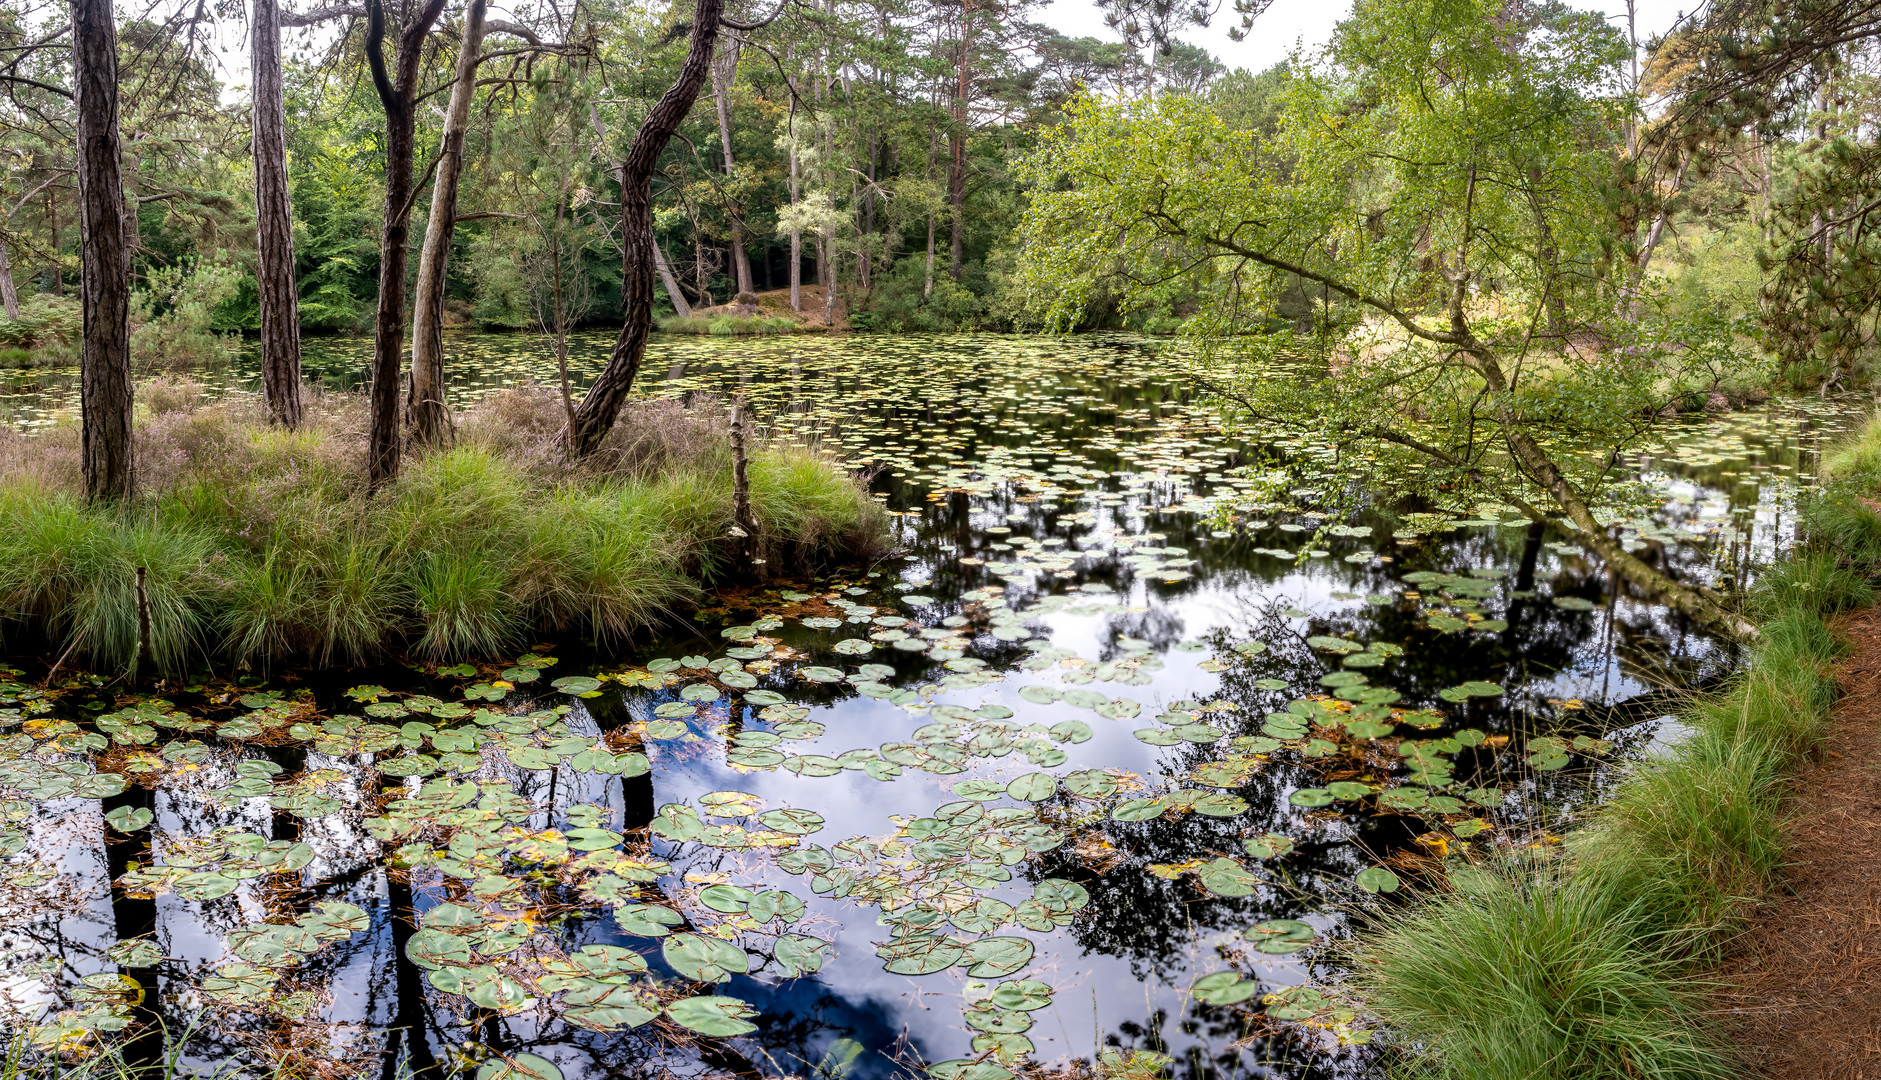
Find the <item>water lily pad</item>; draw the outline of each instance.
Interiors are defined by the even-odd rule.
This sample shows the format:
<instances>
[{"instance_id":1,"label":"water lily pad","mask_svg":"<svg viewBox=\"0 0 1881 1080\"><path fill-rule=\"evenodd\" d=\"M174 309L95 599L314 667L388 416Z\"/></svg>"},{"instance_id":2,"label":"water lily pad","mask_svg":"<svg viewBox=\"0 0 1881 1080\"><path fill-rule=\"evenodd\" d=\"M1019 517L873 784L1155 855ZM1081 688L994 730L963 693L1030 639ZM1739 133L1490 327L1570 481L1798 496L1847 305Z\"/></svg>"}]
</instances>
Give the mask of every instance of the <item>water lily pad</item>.
<instances>
[{"instance_id":1,"label":"water lily pad","mask_svg":"<svg viewBox=\"0 0 1881 1080\"><path fill-rule=\"evenodd\" d=\"M1260 983L1252 981L1244 981L1237 972L1220 972L1197 979L1190 989L1195 999L1205 1004L1216 1006L1227 1006L1241 1003L1255 997L1260 991Z\"/></svg>"},{"instance_id":2,"label":"water lily pad","mask_svg":"<svg viewBox=\"0 0 1881 1080\"><path fill-rule=\"evenodd\" d=\"M734 974L744 974L748 969L748 959L743 949L731 942L688 932L668 935L662 945L662 955L670 967L682 977L701 982L725 982Z\"/></svg>"},{"instance_id":3,"label":"water lily pad","mask_svg":"<svg viewBox=\"0 0 1881 1080\"><path fill-rule=\"evenodd\" d=\"M518 1052L498 1055L483 1065L476 1074L476 1080L563 1080L563 1073L553 1062L534 1054Z\"/></svg>"},{"instance_id":4,"label":"water lily pad","mask_svg":"<svg viewBox=\"0 0 1881 1080\"><path fill-rule=\"evenodd\" d=\"M570 676L556 679L550 684L553 688L566 694L580 696L598 691L602 685L598 680L588 676Z\"/></svg>"},{"instance_id":5,"label":"water lily pad","mask_svg":"<svg viewBox=\"0 0 1881 1080\"><path fill-rule=\"evenodd\" d=\"M116 831L128 833L147 827L154 818L152 811L146 808L121 806L115 808L104 815L105 823Z\"/></svg>"},{"instance_id":6,"label":"water lily pad","mask_svg":"<svg viewBox=\"0 0 1881 1080\"><path fill-rule=\"evenodd\" d=\"M730 1038L749 1034L758 1030L756 1025L749 1022L748 1018L757 1015L755 1009L739 999L719 996L679 998L666 1006L666 1014L679 1025L700 1034L717 1038Z\"/></svg>"},{"instance_id":7,"label":"water lily pad","mask_svg":"<svg viewBox=\"0 0 1881 1080\"><path fill-rule=\"evenodd\" d=\"M1030 939L1021 937L987 937L970 943L966 946L962 963L970 965L968 975L975 978L1000 978L1018 971L1031 961L1035 951L1035 945Z\"/></svg>"},{"instance_id":8,"label":"water lily pad","mask_svg":"<svg viewBox=\"0 0 1881 1080\"><path fill-rule=\"evenodd\" d=\"M1371 867L1359 873L1355 879L1356 884L1367 893L1387 893L1397 891L1401 882L1395 873L1385 867Z\"/></svg>"},{"instance_id":9,"label":"water lily pad","mask_svg":"<svg viewBox=\"0 0 1881 1080\"><path fill-rule=\"evenodd\" d=\"M1038 802L1050 797L1056 790L1057 785L1055 777L1045 773L1030 773L1015 779L1007 784L1005 791L1011 798L1027 802Z\"/></svg>"}]
</instances>

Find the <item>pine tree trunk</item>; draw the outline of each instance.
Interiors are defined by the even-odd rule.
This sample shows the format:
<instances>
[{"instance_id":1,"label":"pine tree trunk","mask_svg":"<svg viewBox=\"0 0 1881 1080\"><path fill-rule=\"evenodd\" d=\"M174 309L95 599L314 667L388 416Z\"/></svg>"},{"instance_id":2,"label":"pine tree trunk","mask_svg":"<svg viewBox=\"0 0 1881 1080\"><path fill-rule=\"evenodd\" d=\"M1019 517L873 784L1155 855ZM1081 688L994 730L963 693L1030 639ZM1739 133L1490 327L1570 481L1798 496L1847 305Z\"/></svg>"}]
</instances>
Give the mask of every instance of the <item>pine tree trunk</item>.
<instances>
[{"instance_id":1,"label":"pine tree trunk","mask_svg":"<svg viewBox=\"0 0 1881 1080\"><path fill-rule=\"evenodd\" d=\"M4 240L0 238L0 304L4 305L6 316L9 320L18 320L20 316L17 292L11 267L9 250Z\"/></svg>"},{"instance_id":2,"label":"pine tree trunk","mask_svg":"<svg viewBox=\"0 0 1881 1080\"><path fill-rule=\"evenodd\" d=\"M648 113L621 165L623 229L623 326L607 363L584 397L563 437L572 457L584 457L598 449L613 426L637 376L652 325L655 268L650 181L661 152L686 117L709 73L723 0L697 0L687 56L674 83Z\"/></svg>"},{"instance_id":3,"label":"pine tree trunk","mask_svg":"<svg viewBox=\"0 0 1881 1080\"><path fill-rule=\"evenodd\" d=\"M367 58L386 118L385 204L381 238L379 290L369 398L368 481L375 490L398 473L400 454L399 391L408 255L410 205L414 178L415 94L422 42L444 7L444 0L429 0L398 33L395 77L387 73L383 55L385 16L383 0L368 0Z\"/></svg>"},{"instance_id":4,"label":"pine tree trunk","mask_svg":"<svg viewBox=\"0 0 1881 1080\"><path fill-rule=\"evenodd\" d=\"M801 289L802 285L802 232L794 223L790 233L790 260L789 277L790 303L793 311L801 313L802 309ZM794 138L794 122L792 128L792 140L789 152L789 166L790 170L789 189L790 205L794 211L800 199L800 183L799 160Z\"/></svg>"},{"instance_id":5,"label":"pine tree trunk","mask_svg":"<svg viewBox=\"0 0 1881 1080\"><path fill-rule=\"evenodd\" d=\"M119 145L117 37L111 0L73 0L73 20L77 174L79 190L82 313L81 389L81 463L89 501L126 500L133 491L131 425L133 396L128 315L130 273Z\"/></svg>"},{"instance_id":6,"label":"pine tree trunk","mask_svg":"<svg viewBox=\"0 0 1881 1080\"><path fill-rule=\"evenodd\" d=\"M971 0L963 8L958 61L958 74L954 107L954 123L950 138L949 200L951 211L951 254L950 277L957 283L961 277L964 265L964 220L967 107L969 89Z\"/></svg>"},{"instance_id":7,"label":"pine tree trunk","mask_svg":"<svg viewBox=\"0 0 1881 1080\"><path fill-rule=\"evenodd\" d=\"M682 317L690 317L691 308L681 291L657 240L653 246L653 254L657 273L677 314Z\"/></svg>"},{"instance_id":8,"label":"pine tree trunk","mask_svg":"<svg viewBox=\"0 0 1881 1080\"><path fill-rule=\"evenodd\" d=\"M731 85L734 80L742 42L738 34L734 32L728 36L728 45L714 66L713 79L714 97L721 143L723 172L728 184L735 177L735 165L730 126L729 101ZM731 223L730 249L736 293L754 293L752 272L745 241L745 231L739 208L728 196L726 210Z\"/></svg>"},{"instance_id":9,"label":"pine tree trunk","mask_svg":"<svg viewBox=\"0 0 1881 1080\"><path fill-rule=\"evenodd\" d=\"M922 296L925 298L931 295L934 281L936 242L937 210L931 202L927 217L924 284ZM928 147L926 178L931 185L935 175L937 150L937 133L931 126Z\"/></svg>"},{"instance_id":10,"label":"pine tree trunk","mask_svg":"<svg viewBox=\"0 0 1881 1080\"><path fill-rule=\"evenodd\" d=\"M486 2L471 0L466 12L453 88L446 114L430 209L413 296L410 389L406 404L406 422L412 441L425 446L445 443L453 428L445 397L445 362L442 344L442 322L447 267L454 236L455 213L463 164L463 148L476 89L476 75L485 28Z\"/></svg>"},{"instance_id":11,"label":"pine tree trunk","mask_svg":"<svg viewBox=\"0 0 1881 1080\"><path fill-rule=\"evenodd\" d=\"M279 0L254 0L251 68L253 83L252 139L257 213L257 275L263 390L271 421L294 429L302 418L300 343L290 193L286 165L284 101L281 62Z\"/></svg>"}]
</instances>

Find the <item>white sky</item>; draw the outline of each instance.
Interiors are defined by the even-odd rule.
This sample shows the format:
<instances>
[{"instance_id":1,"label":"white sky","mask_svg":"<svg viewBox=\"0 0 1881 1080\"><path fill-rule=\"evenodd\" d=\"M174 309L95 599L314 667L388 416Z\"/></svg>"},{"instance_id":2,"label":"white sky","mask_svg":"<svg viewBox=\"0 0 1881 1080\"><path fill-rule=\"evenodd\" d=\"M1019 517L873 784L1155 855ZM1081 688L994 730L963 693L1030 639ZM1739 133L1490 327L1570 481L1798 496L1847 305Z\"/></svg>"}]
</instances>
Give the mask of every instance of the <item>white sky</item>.
<instances>
[{"instance_id":1,"label":"white sky","mask_svg":"<svg viewBox=\"0 0 1881 1080\"><path fill-rule=\"evenodd\" d=\"M1336 23L1350 13L1350 0L1274 0L1268 10L1260 16L1246 40L1238 43L1228 38L1227 29L1240 23L1230 3L1223 3L1223 11L1209 28L1190 28L1177 36L1190 43L1207 49L1230 68L1243 67L1259 72L1287 58L1298 42L1310 47L1325 43ZM1036 19L1071 37L1090 36L1114 42L1118 37L1105 26L1097 6L1089 0L1052 0ZM1637 27L1640 41L1671 27L1682 11L1696 10L1700 0L1637 0ZM1624 27L1626 10L1624 0L1570 0L1573 7L1606 11L1618 26Z\"/></svg>"}]
</instances>

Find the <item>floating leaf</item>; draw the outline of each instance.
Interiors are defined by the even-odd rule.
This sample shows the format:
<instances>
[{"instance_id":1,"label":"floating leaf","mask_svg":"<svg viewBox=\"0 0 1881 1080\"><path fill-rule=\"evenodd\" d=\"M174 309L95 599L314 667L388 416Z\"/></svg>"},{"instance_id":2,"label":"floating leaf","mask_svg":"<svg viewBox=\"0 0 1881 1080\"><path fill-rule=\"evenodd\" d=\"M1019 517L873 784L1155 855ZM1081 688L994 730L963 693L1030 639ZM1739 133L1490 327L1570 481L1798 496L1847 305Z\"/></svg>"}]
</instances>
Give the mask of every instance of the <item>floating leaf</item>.
<instances>
[{"instance_id":1,"label":"floating leaf","mask_svg":"<svg viewBox=\"0 0 1881 1080\"><path fill-rule=\"evenodd\" d=\"M564 693L577 696L592 693L600 689L601 683L592 677L584 676L569 676L554 680L550 685L555 689Z\"/></svg>"},{"instance_id":2,"label":"floating leaf","mask_svg":"<svg viewBox=\"0 0 1881 1080\"><path fill-rule=\"evenodd\" d=\"M1056 779L1049 774L1043 773L1031 773L1017 778L1006 785L1005 793L1015 799L1027 802L1038 802L1050 797L1056 790Z\"/></svg>"},{"instance_id":3,"label":"floating leaf","mask_svg":"<svg viewBox=\"0 0 1881 1080\"><path fill-rule=\"evenodd\" d=\"M476 1074L477 1080L563 1080L563 1073L553 1062L533 1054L519 1052L512 1054L501 1054L484 1064Z\"/></svg>"},{"instance_id":4,"label":"floating leaf","mask_svg":"<svg viewBox=\"0 0 1881 1080\"><path fill-rule=\"evenodd\" d=\"M756 1015L756 1010L741 1000L728 997L713 996L679 998L666 1006L666 1013L673 1021L690 1030L709 1037L726 1038L746 1035L758 1030L756 1025L749 1022L748 1018Z\"/></svg>"},{"instance_id":5,"label":"floating leaf","mask_svg":"<svg viewBox=\"0 0 1881 1080\"><path fill-rule=\"evenodd\" d=\"M128 833L147 827L155 817L148 808L120 806L104 814L104 822L116 831Z\"/></svg>"},{"instance_id":6,"label":"floating leaf","mask_svg":"<svg viewBox=\"0 0 1881 1080\"><path fill-rule=\"evenodd\" d=\"M1355 880L1359 887L1369 893L1387 893L1397 891L1401 882L1395 873L1385 867L1371 867L1359 873Z\"/></svg>"},{"instance_id":7,"label":"floating leaf","mask_svg":"<svg viewBox=\"0 0 1881 1080\"><path fill-rule=\"evenodd\" d=\"M967 975L977 978L997 978L1012 974L1028 964L1035 953L1035 945L1030 939L1021 937L988 937L969 943L965 948L962 963L970 965Z\"/></svg>"},{"instance_id":8,"label":"floating leaf","mask_svg":"<svg viewBox=\"0 0 1881 1080\"><path fill-rule=\"evenodd\" d=\"M1259 994L1259 983L1243 980L1237 972L1220 972L1197 979L1190 989L1195 999L1205 1004L1217 1006L1234 1005L1248 1000Z\"/></svg>"}]
</instances>

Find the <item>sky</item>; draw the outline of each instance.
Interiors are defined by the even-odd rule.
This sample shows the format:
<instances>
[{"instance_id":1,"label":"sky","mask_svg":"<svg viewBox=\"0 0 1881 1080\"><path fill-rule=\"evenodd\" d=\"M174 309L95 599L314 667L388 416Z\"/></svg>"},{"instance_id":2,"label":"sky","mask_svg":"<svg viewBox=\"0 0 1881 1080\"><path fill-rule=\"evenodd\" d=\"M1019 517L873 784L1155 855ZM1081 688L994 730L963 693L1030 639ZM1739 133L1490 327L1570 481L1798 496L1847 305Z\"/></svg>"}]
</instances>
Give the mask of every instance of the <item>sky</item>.
<instances>
[{"instance_id":1,"label":"sky","mask_svg":"<svg viewBox=\"0 0 1881 1080\"><path fill-rule=\"evenodd\" d=\"M1245 40L1237 44L1228 37L1227 29L1240 23L1230 3L1222 3L1223 11L1209 28L1191 28L1177 36L1193 44L1207 49L1230 68L1244 67L1257 72L1285 60L1299 43L1309 48L1326 42L1336 22L1350 12L1350 0L1276 0L1259 18ZM1071 37L1089 36L1112 42L1118 37L1104 25L1099 9L1090 0L1054 0L1035 18ZM1653 33L1669 29L1683 11L1695 10L1701 0L1637 0L1637 30L1642 43ZM1626 10L1624 0L1570 0L1572 6L1606 11L1618 26L1624 26Z\"/></svg>"}]
</instances>

